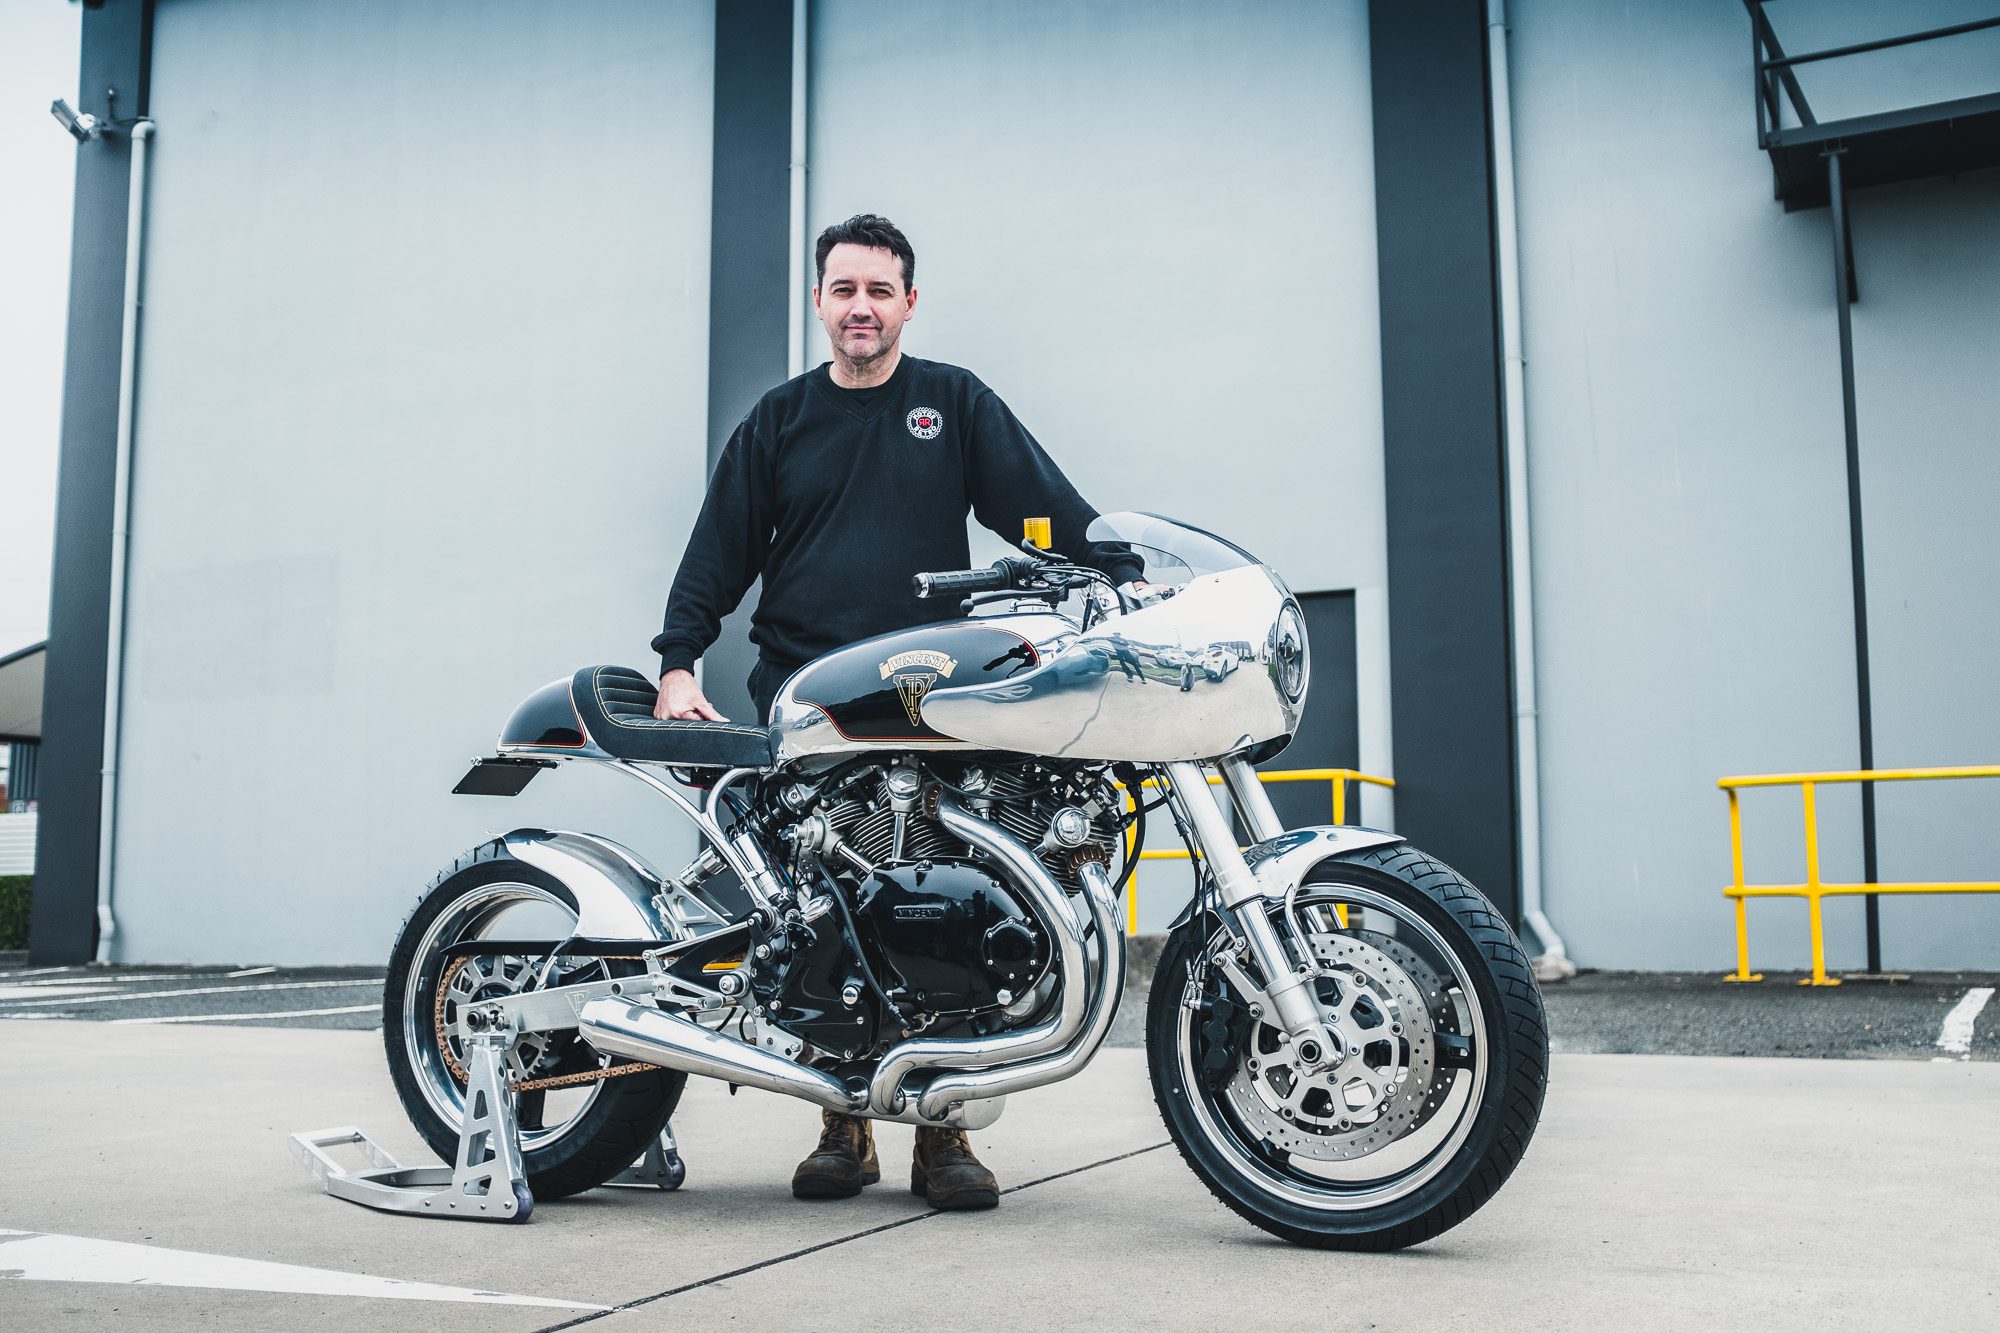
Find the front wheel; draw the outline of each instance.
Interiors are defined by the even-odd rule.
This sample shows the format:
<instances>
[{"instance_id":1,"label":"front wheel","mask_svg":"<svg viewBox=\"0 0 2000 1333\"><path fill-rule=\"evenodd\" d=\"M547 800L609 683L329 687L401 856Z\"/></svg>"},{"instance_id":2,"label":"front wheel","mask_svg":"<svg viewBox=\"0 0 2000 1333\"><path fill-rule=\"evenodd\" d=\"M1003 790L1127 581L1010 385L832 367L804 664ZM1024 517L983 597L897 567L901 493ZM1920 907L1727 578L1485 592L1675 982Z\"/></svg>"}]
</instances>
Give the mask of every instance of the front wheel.
<instances>
[{"instance_id":1,"label":"front wheel","mask_svg":"<svg viewBox=\"0 0 2000 1333\"><path fill-rule=\"evenodd\" d=\"M1184 1159L1217 1197L1251 1223L1295 1243L1334 1249L1391 1250L1422 1242L1460 1222L1495 1193L1523 1156L1540 1114L1547 1069L1546 1022L1541 998L1519 941L1486 899L1449 867L1402 843L1329 859L1308 874L1289 911L1270 903L1271 923L1294 950L1293 965L1310 971L1325 1022L1345 1048L1317 1069L1299 1059L1264 998L1265 978L1213 915L1199 914L1170 937L1158 965L1147 1010L1149 1066L1157 1104Z\"/></svg>"}]
</instances>

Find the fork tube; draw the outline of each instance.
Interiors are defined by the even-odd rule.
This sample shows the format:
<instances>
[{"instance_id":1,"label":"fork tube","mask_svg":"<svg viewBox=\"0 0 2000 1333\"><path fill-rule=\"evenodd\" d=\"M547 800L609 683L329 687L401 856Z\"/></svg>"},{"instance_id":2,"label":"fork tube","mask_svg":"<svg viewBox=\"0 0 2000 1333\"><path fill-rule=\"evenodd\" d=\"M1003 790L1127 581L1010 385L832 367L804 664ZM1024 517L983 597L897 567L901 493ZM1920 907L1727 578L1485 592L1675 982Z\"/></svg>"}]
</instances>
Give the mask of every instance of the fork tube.
<instances>
[{"instance_id":1,"label":"fork tube","mask_svg":"<svg viewBox=\"0 0 2000 1333\"><path fill-rule=\"evenodd\" d=\"M1286 831L1253 765L1240 754L1221 760L1218 766L1232 801L1253 842L1263 842Z\"/></svg>"},{"instance_id":2,"label":"fork tube","mask_svg":"<svg viewBox=\"0 0 2000 1333\"><path fill-rule=\"evenodd\" d=\"M1201 856L1216 882L1221 900L1234 919L1266 981L1266 994L1275 1012L1273 1016L1302 1044L1308 1038L1318 1041L1322 1059L1305 1062L1316 1068L1334 1048L1321 1022L1317 1002L1268 916L1262 889L1236 843L1233 829L1211 790L1203 768L1189 761L1165 765L1166 777L1193 827Z\"/></svg>"}]
</instances>

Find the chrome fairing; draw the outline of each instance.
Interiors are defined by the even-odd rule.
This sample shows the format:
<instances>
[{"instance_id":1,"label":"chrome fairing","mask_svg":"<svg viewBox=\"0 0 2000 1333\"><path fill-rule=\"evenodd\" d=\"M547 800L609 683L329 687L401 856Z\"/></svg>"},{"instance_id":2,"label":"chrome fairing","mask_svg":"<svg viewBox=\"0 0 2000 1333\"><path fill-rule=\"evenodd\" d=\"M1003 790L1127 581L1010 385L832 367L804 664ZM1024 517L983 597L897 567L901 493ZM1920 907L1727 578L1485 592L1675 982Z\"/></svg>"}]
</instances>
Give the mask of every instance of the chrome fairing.
<instances>
[{"instance_id":1,"label":"chrome fairing","mask_svg":"<svg viewBox=\"0 0 2000 1333\"><path fill-rule=\"evenodd\" d=\"M1032 651L1023 675L1045 661L1079 631L1076 623L1064 616L1040 610L1026 613L984 616L895 632L844 647L813 662L786 681L775 698L771 717L780 765L814 757L891 749L933 752L984 748L950 734L929 734L938 730L922 700L945 680L934 663L915 663L918 673L933 675L931 682L918 681L916 698L924 728L899 734L853 734L843 731L829 705L838 706L832 697L811 703L800 696L810 692L815 679L846 671L877 683L895 679L901 685L899 659L949 657L944 649L955 649L964 629L991 628L1018 639Z\"/></svg>"},{"instance_id":2,"label":"chrome fairing","mask_svg":"<svg viewBox=\"0 0 2000 1333\"><path fill-rule=\"evenodd\" d=\"M1265 566L1246 565L1195 577L1170 598L1102 623L1055 646L1038 667L999 684L932 689L922 703L923 716L934 728L978 747L1060 757L1157 763L1212 759L1294 732L1306 693L1303 669L1293 673L1298 697L1289 697L1283 684L1284 653L1293 651L1280 627L1291 598L1281 581Z\"/></svg>"}]
</instances>

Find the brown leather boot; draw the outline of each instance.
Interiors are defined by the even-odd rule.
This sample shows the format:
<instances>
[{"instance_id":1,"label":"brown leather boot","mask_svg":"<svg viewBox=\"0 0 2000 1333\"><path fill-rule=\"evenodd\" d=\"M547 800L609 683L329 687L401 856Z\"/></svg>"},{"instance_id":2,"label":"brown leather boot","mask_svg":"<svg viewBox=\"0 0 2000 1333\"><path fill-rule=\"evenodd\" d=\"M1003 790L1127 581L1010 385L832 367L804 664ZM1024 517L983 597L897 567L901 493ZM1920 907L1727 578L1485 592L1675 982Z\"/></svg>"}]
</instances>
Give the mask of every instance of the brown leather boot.
<instances>
[{"instance_id":1,"label":"brown leather boot","mask_svg":"<svg viewBox=\"0 0 2000 1333\"><path fill-rule=\"evenodd\" d=\"M856 1196L864 1186L880 1181L881 1174L869 1120L822 1111L823 1130L816 1148L797 1166L791 1186L795 1197L803 1199L838 1198Z\"/></svg>"},{"instance_id":2,"label":"brown leather boot","mask_svg":"<svg viewBox=\"0 0 2000 1333\"><path fill-rule=\"evenodd\" d=\"M923 1127L916 1129L912 1166L911 1193L923 1196L931 1207L942 1210L973 1210L996 1207L1000 1195L994 1175L975 1158L963 1130Z\"/></svg>"}]
</instances>

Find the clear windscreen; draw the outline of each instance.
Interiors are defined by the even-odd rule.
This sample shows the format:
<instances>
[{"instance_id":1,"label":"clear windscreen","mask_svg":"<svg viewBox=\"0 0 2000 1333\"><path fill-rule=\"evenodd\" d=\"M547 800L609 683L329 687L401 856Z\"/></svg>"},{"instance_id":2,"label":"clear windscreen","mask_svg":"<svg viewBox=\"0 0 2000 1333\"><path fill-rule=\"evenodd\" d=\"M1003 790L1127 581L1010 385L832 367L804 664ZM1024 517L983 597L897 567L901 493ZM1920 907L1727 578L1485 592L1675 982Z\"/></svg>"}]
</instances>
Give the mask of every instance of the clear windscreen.
<instances>
[{"instance_id":1,"label":"clear windscreen","mask_svg":"<svg viewBox=\"0 0 2000 1333\"><path fill-rule=\"evenodd\" d=\"M1161 516L1130 511L1102 514L1086 530L1096 563L1128 553L1145 567L1142 576L1146 582L1177 586L1199 576L1262 563L1256 557L1220 537Z\"/></svg>"}]
</instances>

